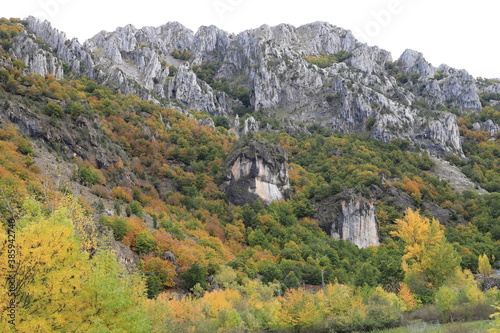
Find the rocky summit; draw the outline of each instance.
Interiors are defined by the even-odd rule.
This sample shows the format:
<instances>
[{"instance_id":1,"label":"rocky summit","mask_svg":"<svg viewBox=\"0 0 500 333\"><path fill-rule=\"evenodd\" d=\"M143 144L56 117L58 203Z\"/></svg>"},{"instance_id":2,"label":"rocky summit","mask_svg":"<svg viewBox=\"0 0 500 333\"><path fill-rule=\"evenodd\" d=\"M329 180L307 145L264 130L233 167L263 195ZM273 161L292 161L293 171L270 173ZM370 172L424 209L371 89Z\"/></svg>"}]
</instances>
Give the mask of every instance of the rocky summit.
<instances>
[{"instance_id":1,"label":"rocky summit","mask_svg":"<svg viewBox=\"0 0 500 333\"><path fill-rule=\"evenodd\" d=\"M434 67L418 52L408 49L395 61L389 52L357 41L351 32L324 22L317 22L298 27L285 24L272 27L266 25L236 34L227 33L214 26L202 27L195 33L178 23L168 23L159 27L146 27L138 29L131 25L119 28L112 32L101 32L81 45L76 39L68 40L65 34L34 18L28 18L27 23L29 30L18 35L13 42L13 54L39 74L53 73L57 78L63 77L63 63L76 76L84 75L112 87L123 93L132 93L182 111L191 110L206 111L215 116L233 116L253 112L278 120L277 128L306 132L308 126L321 126L331 132L339 131L343 133L366 132L370 136L387 142L396 138L404 138L437 154L450 153L463 154L453 109L476 113L481 109L478 82L464 70L458 70L445 65ZM37 40L42 40L49 48L43 48Z\"/></svg>"}]
</instances>

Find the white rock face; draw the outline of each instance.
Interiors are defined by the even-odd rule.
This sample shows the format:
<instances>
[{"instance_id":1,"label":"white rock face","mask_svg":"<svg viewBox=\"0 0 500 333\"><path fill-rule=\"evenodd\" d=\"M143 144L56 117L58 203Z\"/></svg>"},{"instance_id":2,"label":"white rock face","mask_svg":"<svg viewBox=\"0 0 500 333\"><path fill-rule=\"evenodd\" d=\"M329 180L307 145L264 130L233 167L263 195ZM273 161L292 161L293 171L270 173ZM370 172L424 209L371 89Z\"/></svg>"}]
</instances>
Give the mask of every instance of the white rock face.
<instances>
[{"instance_id":1,"label":"white rock face","mask_svg":"<svg viewBox=\"0 0 500 333\"><path fill-rule=\"evenodd\" d=\"M64 75L62 61L49 52L40 48L39 46L27 32L23 31L13 39L12 46L12 54L17 58L21 60L30 68L32 72L45 76L47 74L53 74L58 79L62 79Z\"/></svg>"},{"instance_id":2,"label":"white rock face","mask_svg":"<svg viewBox=\"0 0 500 333\"><path fill-rule=\"evenodd\" d=\"M500 126L496 124L490 119L489 119L482 125L482 129L485 131L490 132L491 136L493 136L500 132Z\"/></svg>"},{"instance_id":3,"label":"white rock face","mask_svg":"<svg viewBox=\"0 0 500 333\"><path fill-rule=\"evenodd\" d=\"M267 162L260 158L251 159L244 157L240 157L234 164L231 169L231 173L234 180L237 181L247 178L254 178L254 186L249 188L249 192L254 194L260 198L265 203L271 203L271 202L285 199L284 191L288 190L290 186L288 179L288 172L286 164L284 164L279 168L278 172Z\"/></svg>"},{"instance_id":4,"label":"white rock face","mask_svg":"<svg viewBox=\"0 0 500 333\"><path fill-rule=\"evenodd\" d=\"M241 86L249 90L250 111L260 112L278 119L288 128L300 123L321 125L329 130L347 133L365 131L368 119L372 123L371 136L386 141L396 138L404 138L442 152L462 152L455 134L456 126L450 123L453 119L442 113L429 114L433 108L440 106L470 110L480 110L477 83L466 71L453 69L445 65L434 68L418 51L406 50L396 63L396 72L408 74L408 83L397 82L396 75L385 69L388 62L392 62L392 57L387 51L358 42L349 31L323 22L317 22L297 27L285 24L272 27L266 25L234 35L223 31L214 26L202 27L195 33L175 21L156 28L150 27L138 29L130 25L108 32L101 32L81 45L77 40L68 41L63 33L51 28L50 24L29 17L27 26L33 34L46 42L59 57L54 59L29 46L30 42L24 39L16 43L16 55L27 60L28 65L40 72L62 76L61 67L57 60L69 63L74 74L88 76L102 83L115 87L123 94L134 93L145 99L160 101L179 110L204 110L216 116L234 115L235 109L243 106L242 102L214 89L207 83L197 78L193 68L204 63L214 64L213 81L227 81L232 86ZM343 62L322 69L308 62L304 57L334 54L344 50L352 56ZM175 50L185 51L190 55L189 59L174 59L171 54ZM421 104L426 105L425 112L421 112ZM491 91L500 90L492 86Z\"/></svg>"},{"instance_id":5,"label":"white rock face","mask_svg":"<svg viewBox=\"0 0 500 333\"><path fill-rule=\"evenodd\" d=\"M399 59L399 61L402 67L407 74L418 74L424 77L432 78L436 72L432 65L425 60L422 53L412 50L408 49L404 51L404 52Z\"/></svg>"},{"instance_id":6,"label":"white rock face","mask_svg":"<svg viewBox=\"0 0 500 333\"><path fill-rule=\"evenodd\" d=\"M243 135L245 135L252 132L253 133L258 133L259 129L259 125L257 121L256 121L254 117L250 117L245 120L244 125L243 131Z\"/></svg>"},{"instance_id":7,"label":"white rock face","mask_svg":"<svg viewBox=\"0 0 500 333\"><path fill-rule=\"evenodd\" d=\"M286 199L287 193L290 189L286 154L283 148L275 146L270 147L264 143L253 139L248 139L244 138L235 148L228 158L228 163L229 172L226 192L231 203L238 205L252 202L257 198L268 204L274 201Z\"/></svg>"},{"instance_id":8,"label":"white rock face","mask_svg":"<svg viewBox=\"0 0 500 333\"><path fill-rule=\"evenodd\" d=\"M361 248L365 248L369 246L376 246L380 245L378 234L378 225L375 212L375 206L373 202L370 202L365 199L353 198L349 200L341 202L341 210L339 216L337 216L335 223L333 223L331 233L332 237L349 241Z\"/></svg>"}]
</instances>

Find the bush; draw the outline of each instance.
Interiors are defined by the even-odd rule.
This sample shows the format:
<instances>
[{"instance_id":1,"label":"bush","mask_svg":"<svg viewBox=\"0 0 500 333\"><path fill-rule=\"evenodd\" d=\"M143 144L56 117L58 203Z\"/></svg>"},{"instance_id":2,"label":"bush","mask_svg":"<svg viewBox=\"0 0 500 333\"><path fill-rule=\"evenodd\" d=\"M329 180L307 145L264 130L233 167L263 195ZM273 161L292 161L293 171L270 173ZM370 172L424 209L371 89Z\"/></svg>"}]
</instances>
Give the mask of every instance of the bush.
<instances>
[{"instance_id":1,"label":"bush","mask_svg":"<svg viewBox=\"0 0 500 333\"><path fill-rule=\"evenodd\" d=\"M147 293L147 297L150 299L156 298L159 295L163 288L162 284L159 277L157 275L153 274L149 274L146 280Z\"/></svg>"},{"instance_id":2,"label":"bush","mask_svg":"<svg viewBox=\"0 0 500 333\"><path fill-rule=\"evenodd\" d=\"M135 247L137 252L140 254L146 254L151 252L155 249L156 245L156 242L154 238L149 231L150 230L144 230L137 235Z\"/></svg>"},{"instance_id":3,"label":"bush","mask_svg":"<svg viewBox=\"0 0 500 333\"><path fill-rule=\"evenodd\" d=\"M169 72L168 76L170 77L174 77L177 73L178 69L174 66L169 66Z\"/></svg>"},{"instance_id":4,"label":"bush","mask_svg":"<svg viewBox=\"0 0 500 333\"><path fill-rule=\"evenodd\" d=\"M85 107L79 103L74 102L70 102L67 108L67 113L69 113L72 119L75 119L85 112Z\"/></svg>"},{"instance_id":5,"label":"bush","mask_svg":"<svg viewBox=\"0 0 500 333\"><path fill-rule=\"evenodd\" d=\"M136 201L134 201L130 203L128 207L130 208L130 213L140 217L140 215L141 217L143 212L142 207L140 203Z\"/></svg>"},{"instance_id":6,"label":"bush","mask_svg":"<svg viewBox=\"0 0 500 333\"><path fill-rule=\"evenodd\" d=\"M182 50L175 49L171 54L175 59L182 60L189 60L192 56L192 54L187 50Z\"/></svg>"},{"instance_id":7,"label":"bush","mask_svg":"<svg viewBox=\"0 0 500 333\"><path fill-rule=\"evenodd\" d=\"M408 82L409 78L407 74L403 73L398 73L396 77L398 83L402 84L406 84Z\"/></svg>"},{"instance_id":8,"label":"bush","mask_svg":"<svg viewBox=\"0 0 500 333\"><path fill-rule=\"evenodd\" d=\"M131 202L132 200L132 190L128 188L119 186L118 186L112 189L112 195L114 199L121 200L125 202Z\"/></svg>"},{"instance_id":9,"label":"bush","mask_svg":"<svg viewBox=\"0 0 500 333\"><path fill-rule=\"evenodd\" d=\"M101 198L108 199L109 199L110 195L110 191L104 186L99 184L96 184L92 186L91 191L93 194Z\"/></svg>"},{"instance_id":10,"label":"bush","mask_svg":"<svg viewBox=\"0 0 500 333\"><path fill-rule=\"evenodd\" d=\"M230 129L228 128L230 127L228 118L224 117L216 117L215 122L215 126L218 127L220 126L226 129Z\"/></svg>"},{"instance_id":11,"label":"bush","mask_svg":"<svg viewBox=\"0 0 500 333\"><path fill-rule=\"evenodd\" d=\"M206 267L199 266L198 264L193 264L192 266L181 274L181 277L184 281L184 289L191 290L194 286L198 284L204 289L208 288L207 280L208 276L208 272Z\"/></svg>"},{"instance_id":12,"label":"bush","mask_svg":"<svg viewBox=\"0 0 500 333\"><path fill-rule=\"evenodd\" d=\"M58 118L62 118L64 114L62 109L60 105L56 103L52 102L50 102L46 104L43 109L43 113L51 117Z\"/></svg>"},{"instance_id":13,"label":"bush","mask_svg":"<svg viewBox=\"0 0 500 333\"><path fill-rule=\"evenodd\" d=\"M99 223L106 226L110 227L113 231L114 238L118 241L122 241L127 232L128 232L129 226L126 220L122 218L112 217L107 217L101 216Z\"/></svg>"},{"instance_id":14,"label":"bush","mask_svg":"<svg viewBox=\"0 0 500 333\"><path fill-rule=\"evenodd\" d=\"M96 184L103 184L107 181L106 180L104 176L100 171L96 169L91 166L80 166L74 177L81 184L85 186L92 186Z\"/></svg>"}]
</instances>

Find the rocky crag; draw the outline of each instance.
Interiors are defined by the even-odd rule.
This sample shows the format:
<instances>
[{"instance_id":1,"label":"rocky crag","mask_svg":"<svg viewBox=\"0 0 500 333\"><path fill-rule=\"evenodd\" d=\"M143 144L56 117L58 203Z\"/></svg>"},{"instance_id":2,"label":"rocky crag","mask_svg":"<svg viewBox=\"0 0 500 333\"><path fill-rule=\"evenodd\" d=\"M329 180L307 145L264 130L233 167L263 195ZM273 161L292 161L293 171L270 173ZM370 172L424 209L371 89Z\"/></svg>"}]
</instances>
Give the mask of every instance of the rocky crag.
<instances>
[{"instance_id":1,"label":"rocky crag","mask_svg":"<svg viewBox=\"0 0 500 333\"><path fill-rule=\"evenodd\" d=\"M283 200L287 198L291 189L288 175L287 156L285 150L281 147L269 144L258 140L250 136L241 139L227 158L226 165L229 170L226 183L224 187L229 200L232 204L239 205L250 203L258 199L267 204L279 200Z\"/></svg>"},{"instance_id":2,"label":"rocky crag","mask_svg":"<svg viewBox=\"0 0 500 333\"><path fill-rule=\"evenodd\" d=\"M284 24L274 27L264 26L237 34L230 34L213 26L201 28L195 33L177 23L168 23L162 26L138 29L130 25L119 28L112 32L101 32L81 45L76 39L68 40L64 34L52 28L49 23L27 18L28 31L18 35L13 44L13 53L28 64L33 71L42 74L51 73L61 78L65 69L75 75L84 75L115 88L122 93L134 93L145 99L151 99L180 110L204 110L215 116L231 116L243 112L253 112L278 119L283 129L292 122L294 131L300 123L303 131L310 124L320 125L331 131L340 131L346 133L363 131L386 142L395 138L405 138L435 152L462 154L461 145L455 115L442 110L449 108L477 112L481 107L476 80L464 70L457 70L444 65L434 68L419 52L408 50L395 62L387 51L358 42L350 32L326 23L318 22L297 27ZM345 55L324 66L310 59L331 58L337 54Z\"/></svg>"}]
</instances>

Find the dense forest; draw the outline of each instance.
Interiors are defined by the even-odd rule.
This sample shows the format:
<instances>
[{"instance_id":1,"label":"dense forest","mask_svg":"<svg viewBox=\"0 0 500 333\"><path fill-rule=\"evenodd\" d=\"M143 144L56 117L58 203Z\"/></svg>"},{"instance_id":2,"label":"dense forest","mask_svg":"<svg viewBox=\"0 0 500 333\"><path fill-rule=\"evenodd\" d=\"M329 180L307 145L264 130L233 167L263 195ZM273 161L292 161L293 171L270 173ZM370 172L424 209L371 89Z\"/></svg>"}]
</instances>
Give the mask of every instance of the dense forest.
<instances>
[{"instance_id":1,"label":"dense forest","mask_svg":"<svg viewBox=\"0 0 500 333\"><path fill-rule=\"evenodd\" d=\"M253 116L267 130L246 134L253 139L285 148L291 187L288 199L267 204L259 200L240 206L230 204L223 188L227 175L226 159L239 140L229 126L232 119L212 116L205 112L179 112L133 96L120 94L85 77L74 77L68 67L63 80L31 73L24 63L8 54L10 39L22 31L21 20L0 20L0 164L0 269L4 282L0 297L2 307L0 329L4 332L232 332L284 331L337 332L366 331L398 326L414 320L467 321L488 319L499 305L500 292L483 284L500 266L500 137L472 128L477 119L491 119L500 126L500 105L485 105L480 114L458 114L465 158L450 154L444 157L489 193L481 195L471 189L460 193L432 172L435 162L426 151L402 138L385 143L362 134L330 133L320 126L310 126L307 133L289 133L258 113L241 113L241 121ZM332 238L317 221L317 206L326 200L353 193L375 200L381 246L360 248L347 241ZM78 140L86 141L91 130L108 163L94 157L68 156L63 140L57 143L34 138L11 122L7 111L15 107L22 108L56 133L69 131ZM42 148L71 167L71 178L55 181L36 162ZM121 266L112 245L116 240L130 248L139 260L136 268ZM412 204L405 210L394 198L374 193L398 192ZM71 191L71 182L87 189L86 198ZM434 217L428 206L446 212L444 221ZM491 332L500 331L500 315L496 316ZM211 118L216 126L199 125L204 118Z\"/></svg>"}]
</instances>

